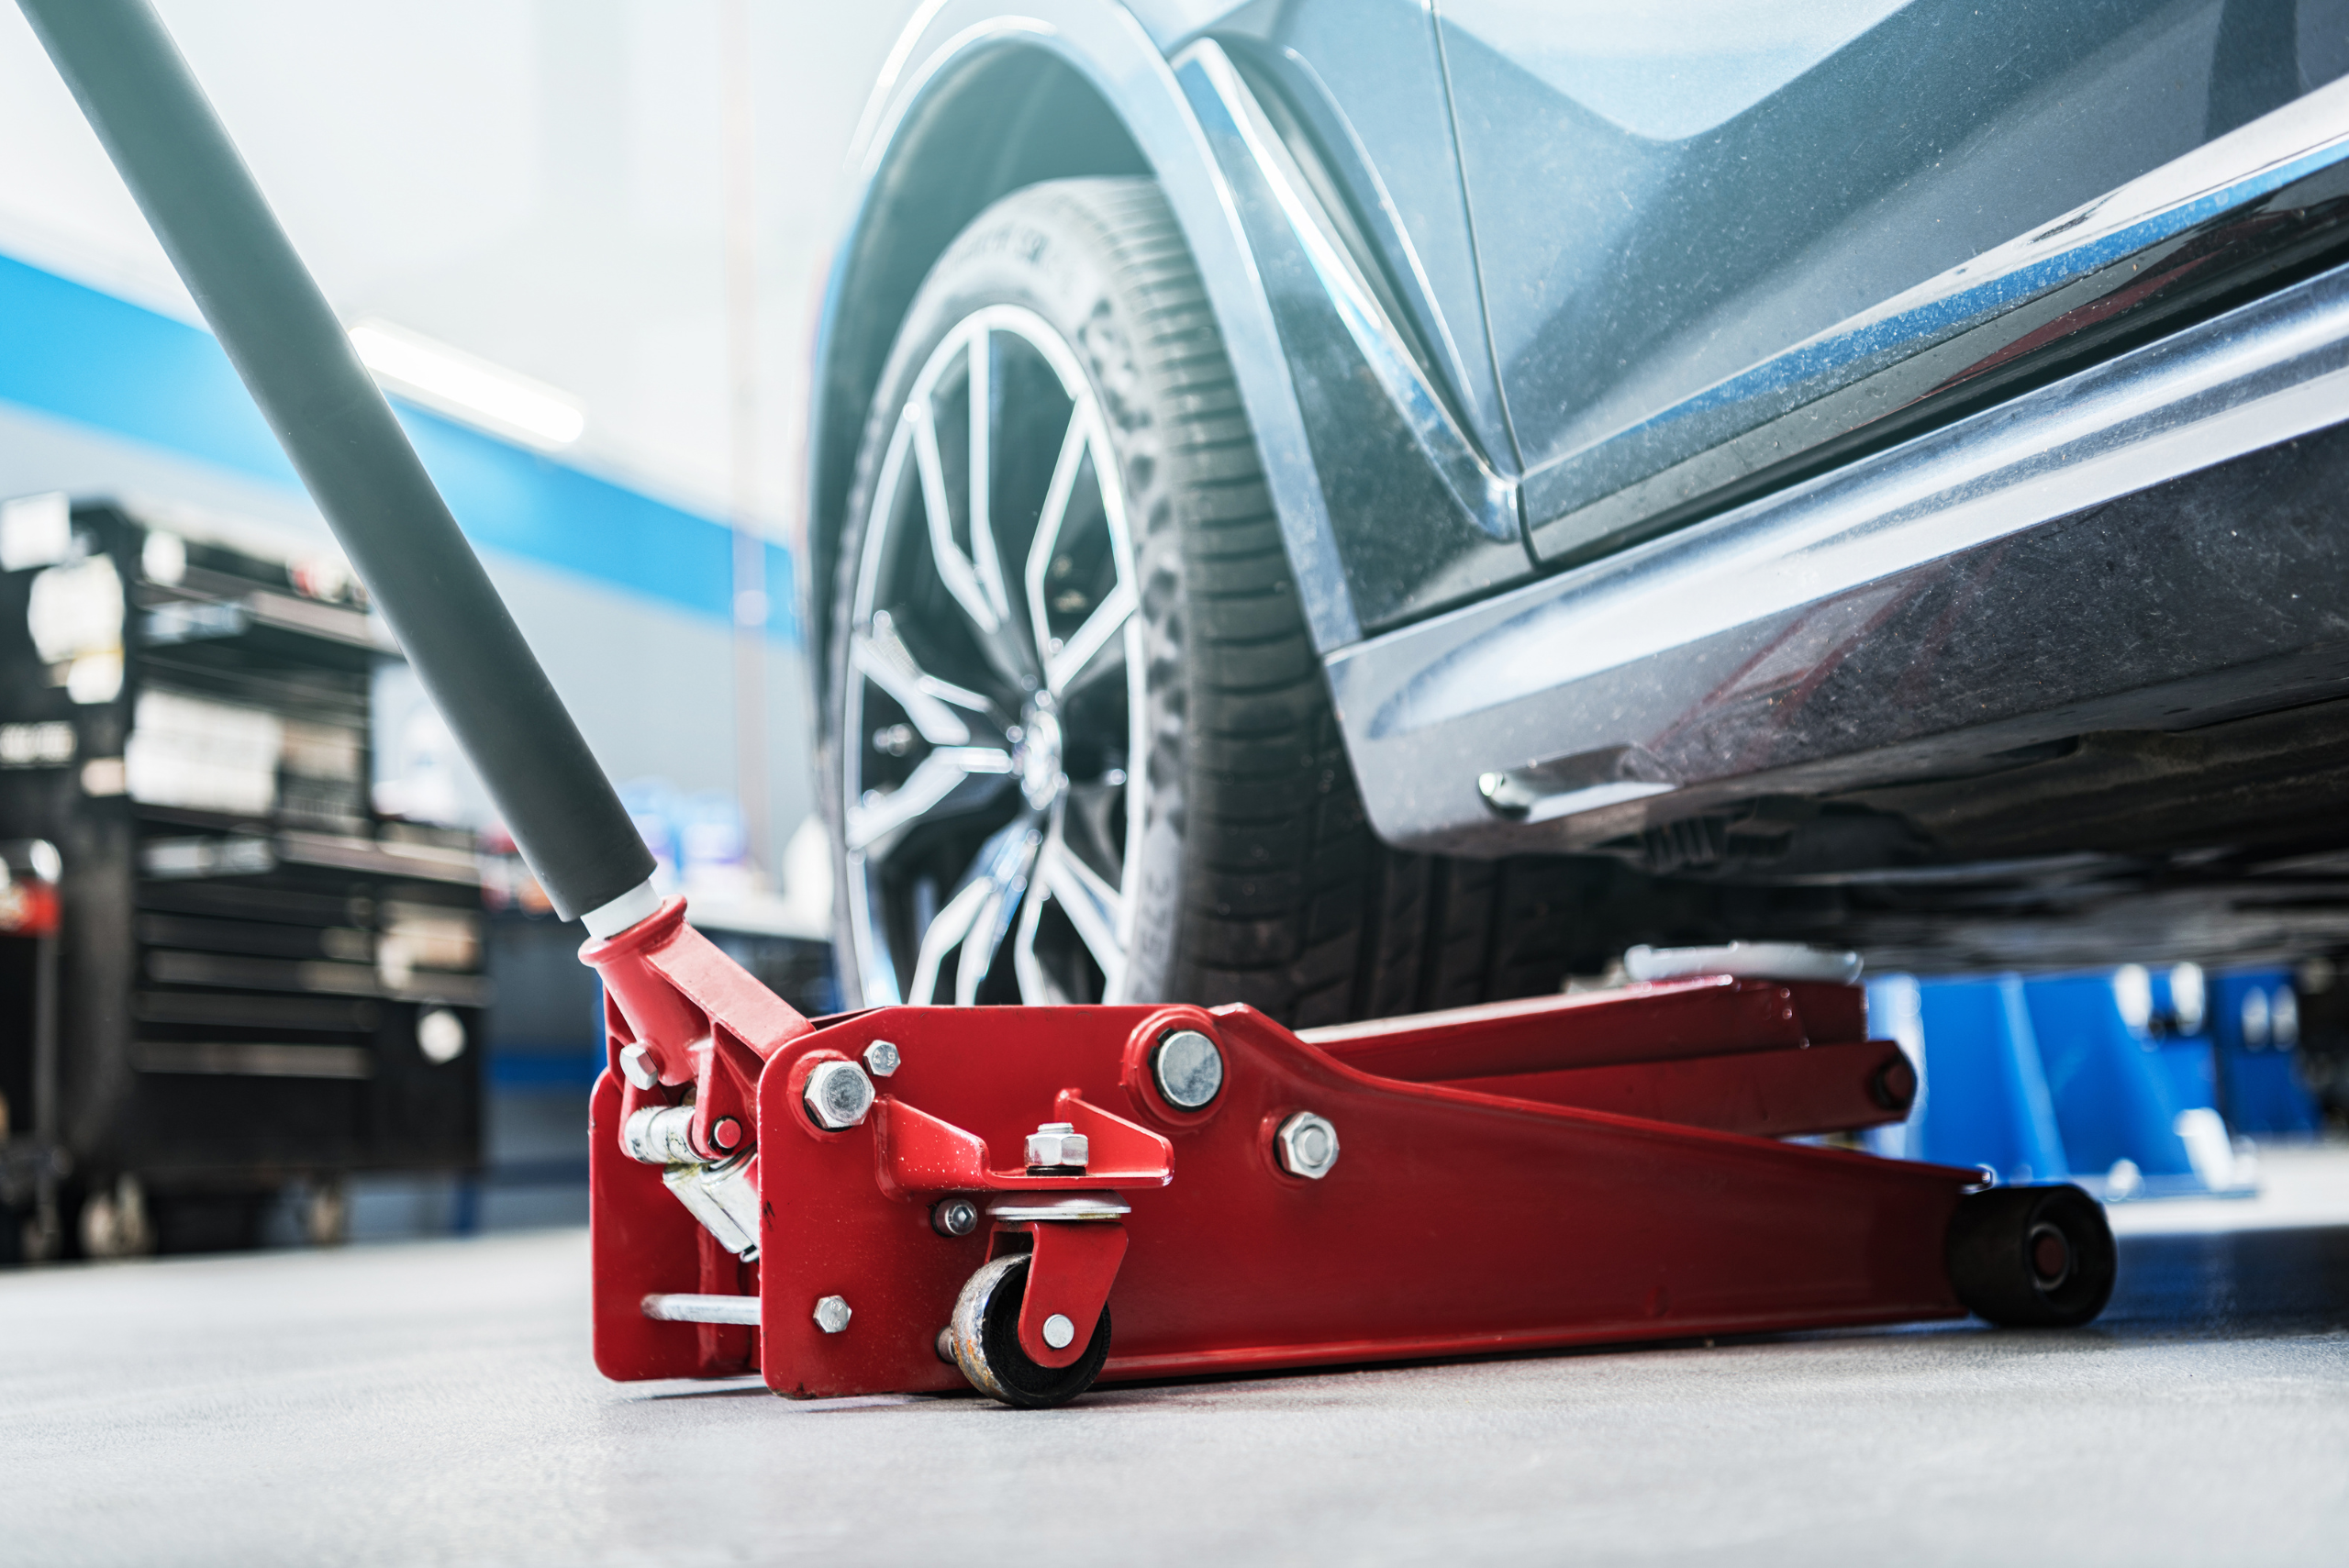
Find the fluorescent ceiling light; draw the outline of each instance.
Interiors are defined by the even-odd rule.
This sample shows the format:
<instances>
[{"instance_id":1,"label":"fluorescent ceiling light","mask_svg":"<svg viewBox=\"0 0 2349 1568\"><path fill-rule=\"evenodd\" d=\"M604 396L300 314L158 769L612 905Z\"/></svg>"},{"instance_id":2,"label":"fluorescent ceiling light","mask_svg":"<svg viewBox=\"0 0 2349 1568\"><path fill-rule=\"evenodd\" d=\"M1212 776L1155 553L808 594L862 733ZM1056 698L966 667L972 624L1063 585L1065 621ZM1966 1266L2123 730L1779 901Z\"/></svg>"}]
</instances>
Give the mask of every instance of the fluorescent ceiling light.
<instances>
[{"instance_id":1,"label":"fluorescent ceiling light","mask_svg":"<svg viewBox=\"0 0 2349 1568\"><path fill-rule=\"evenodd\" d=\"M361 360L386 387L439 410L542 448L562 447L576 440L584 429L584 413L578 401L551 387L385 321L368 317L351 327L348 333Z\"/></svg>"}]
</instances>

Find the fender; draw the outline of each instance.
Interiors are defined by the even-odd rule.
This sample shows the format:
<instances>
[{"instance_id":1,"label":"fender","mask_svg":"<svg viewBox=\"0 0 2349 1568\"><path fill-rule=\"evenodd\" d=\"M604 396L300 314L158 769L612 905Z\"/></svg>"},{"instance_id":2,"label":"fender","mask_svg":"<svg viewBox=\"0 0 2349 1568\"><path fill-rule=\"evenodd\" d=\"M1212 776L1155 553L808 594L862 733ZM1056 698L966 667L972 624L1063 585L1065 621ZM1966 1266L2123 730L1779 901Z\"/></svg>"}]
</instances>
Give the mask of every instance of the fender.
<instances>
[{"instance_id":1,"label":"fender","mask_svg":"<svg viewBox=\"0 0 2349 1568\"><path fill-rule=\"evenodd\" d=\"M843 508L879 358L860 365L854 312L872 309L873 291L860 265L891 191L891 178L930 107L973 68L1008 50L1040 51L1074 71L1110 106L1165 195L1204 280L1257 442L1308 630L1322 653L1360 640L1361 626L1340 560L1315 457L1280 335L1230 186L1172 67L1135 17L1109 0L1036 0L1010 13L994 0L947 0L918 11L889 59L851 150L852 195L826 286L816 344L814 411L809 428L807 625L829 624L833 531ZM896 310L880 329L894 333Z\"/></svg>"}]
</instances>

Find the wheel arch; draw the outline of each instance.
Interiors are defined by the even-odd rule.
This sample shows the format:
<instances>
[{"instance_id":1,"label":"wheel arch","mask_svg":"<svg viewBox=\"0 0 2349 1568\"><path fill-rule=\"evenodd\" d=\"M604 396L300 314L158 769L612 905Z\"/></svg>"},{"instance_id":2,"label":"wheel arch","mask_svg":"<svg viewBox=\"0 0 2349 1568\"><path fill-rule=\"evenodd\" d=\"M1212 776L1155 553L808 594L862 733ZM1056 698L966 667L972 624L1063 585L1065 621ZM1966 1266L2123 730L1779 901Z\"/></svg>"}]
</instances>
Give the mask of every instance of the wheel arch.
<instances>
[{"instance_id":1,"label":"wheel arch","mask_svg":"<svg viewBox=\"0 0 2349 1568\"><path fill-rule=\"evenodd\" d=\"M818 317L808 429L802 607L820 724L828 724L833 588L838 550L864 420L903 313L939 256L979 211L1011 191L1049 179L1148 173L1159 181L1205 283L1250 417L1314 642L1325 653L1359 637L1286 356L1230 192L1168 61L1131 14L1108 0L1040 0L1011 15L988 0L949 0L918 12L885 68L852 151L855 184L850 217L832 256Z\"/></svg>"}]
</instances>

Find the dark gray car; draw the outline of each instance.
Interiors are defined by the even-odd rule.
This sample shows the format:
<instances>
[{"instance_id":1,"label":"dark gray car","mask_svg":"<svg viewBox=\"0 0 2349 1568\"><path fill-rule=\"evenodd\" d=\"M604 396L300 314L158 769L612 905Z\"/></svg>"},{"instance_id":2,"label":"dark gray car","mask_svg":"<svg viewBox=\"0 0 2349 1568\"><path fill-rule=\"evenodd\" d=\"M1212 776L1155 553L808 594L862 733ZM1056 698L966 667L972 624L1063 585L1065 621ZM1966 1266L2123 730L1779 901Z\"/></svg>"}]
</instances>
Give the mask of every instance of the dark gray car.
<instances>
[{"instance_id":1,"label":"dark gray car","mask_svg":"<svg viewBox=\"0 0 2349 1568\"><path fill-rule=\"evenodd\" d=\"M2349 945L2343 507L2349 385L2349 3L1842 0L1775 7L1726 0L1298 0L1259 3L947 0L924 6L891 59L859 140L861 191L825 299L812 439L809 550L849 994L862 1003L1241 999L1300 1025L1548 991L1632 943L1786 938L1850 944L1911 968L2290 957Z\"/></svg>"}]
</instances>

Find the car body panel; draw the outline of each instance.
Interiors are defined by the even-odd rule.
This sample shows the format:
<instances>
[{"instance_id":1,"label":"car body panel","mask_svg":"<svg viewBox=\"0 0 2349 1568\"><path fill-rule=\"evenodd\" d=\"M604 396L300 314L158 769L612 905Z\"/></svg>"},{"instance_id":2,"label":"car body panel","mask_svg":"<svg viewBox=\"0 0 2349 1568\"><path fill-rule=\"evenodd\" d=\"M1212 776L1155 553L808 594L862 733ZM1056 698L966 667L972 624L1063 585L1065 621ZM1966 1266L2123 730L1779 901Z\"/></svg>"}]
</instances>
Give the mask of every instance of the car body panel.
<instances>
[{"instance_id":1,"label":"car body panel","mask_svg":"<svg viewBox=\"0 0 2349 1568\"><path fill-rule=\"evenodd\" d=\"M1529 575L1514 484L1496 473L1461 423L1415 342L1386 304L1394 291L1377 287L1348 236L1303 162L1314 150L1275 123L1275 106L1255 93L1217 42L1202 39L1176 58L1177 73L1230 190L1282 340L1324 491L1332 540L1342 564L1351 602L1364 628L1377 628L1464 600Z\"/></svg>"},{"instance_id":2,"label":"car body panel","mask_svg":"<svg viewBox=\"0 0 2349 1568\"><path fill-rule=\"evenodd\" d=\"M1953 334L2027 303L2011 291L1964 300L1967 267L2349 69L2349 7L2110 0L2061 6L1980 5L1974 0L1844 0L1791 8L1683 0L1631 7L1518 0L1448 0L1439 8L1495 348L1527 479L1529 533L1542 558L1571 562L1627 545L1847 452L1850 437L1898 412L1915 429L1920 400L1948 395L2007 343L1950 346ZM2042 264L2030 297L2043 299L2067 279ZM1884 384L1886 370L1937 348L1939 358ZM2112 258L2082 251L2080 276Z\"/></svg>"},{"instance_id":3,"label":"car body panel","mask_svg":"<svg viewBox=\"0 0 2349 1568\"><path fill-rule=\"evenodd\" d=\"M1426 0L1304 0L1263 14L1260 33L1219 27L1216 40L1262 74L1304 122L1380 271L1392 280L1396 314L1411 327L1433 380L1446 391L1474 444L1496 472L1513 476L1519 469L1492 358L1436 28Z\"/></svg>"},{"instance_id":4,"label":"car body panel","mask_svg":"<svg viewBox=\"0 0 2349 1568\"><path fill-rule=\"evenodd\" d=\"M2183 728L2245 710L2336 695L2349 634L2336 609L2349 585L2349 555L2321 516L2224 479L2229 506L2178 487L2238 460L2318 436L2349 411L2349 268L2299 284L1885 452L1638 548L1341 652L1329 662L1334 694L1373 824L1390 842L1469 853L1584 849L1768 795L1814 795L1997 768L2003 754L2099 729ZM2152 562L2119 548L2070 554L2021 541L2139 495L2154 497L2143 527L2150 539L2165 507L2192 527Z\"/></svg>"},{"instance_id":5,"label":"car body panel","mask_svg":"<svg viewBox=\"0 0 2349 1568\"><path fill-rule=\"evenodd\" d=\"M2349 493L2348 83L2315 84L2349 61L2349 0L2276 6L2092 0L2040 9L1846 0L1804 8L1819 29L1744 55L1686 25L1695 0L1620 10L1669 53L1580 78L1492 23L1598 16L1585 6L1409 0L936 0L919 14L868 115L852 224L826 298L811 484L816 586L898 294L973 215L1021 179L1151 172L1167 195L1218 316L1364 806L1389 843L1452 855L1599 854L1683 891L1690 874L1736 884L1748 922L1932 962L2014 952L2009 929L2075 963L2105 952L2129 900L2172 911L2143 952L2277 951L2278 925L2214 881L2190 895L2158 880L2296 833L2303 860L2349 803L2309 769L2349 746L2349 639L2333 609L2349 593L2337 498ZM1049 57L1080 77L1129 162L1067 144L956 191L923 168L979 169L1019 120L988 73L1011 58ZM1898 887L1902 924L1854 928L1781 893ZM2106 935L2054 940L2099 877ZM1919 888L2012 874L1974 905L1933 904ZM2014 925L2021 888L2049 899L2039 925ZM1677 97L1664 77L1694 62L1713 75Z\"/></svg>"}]
</instances>

